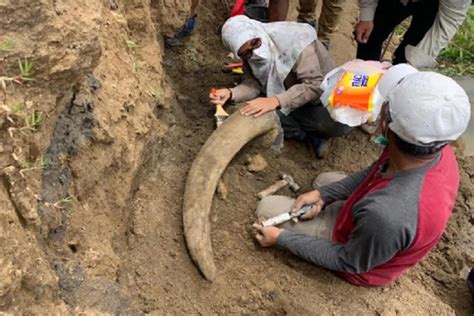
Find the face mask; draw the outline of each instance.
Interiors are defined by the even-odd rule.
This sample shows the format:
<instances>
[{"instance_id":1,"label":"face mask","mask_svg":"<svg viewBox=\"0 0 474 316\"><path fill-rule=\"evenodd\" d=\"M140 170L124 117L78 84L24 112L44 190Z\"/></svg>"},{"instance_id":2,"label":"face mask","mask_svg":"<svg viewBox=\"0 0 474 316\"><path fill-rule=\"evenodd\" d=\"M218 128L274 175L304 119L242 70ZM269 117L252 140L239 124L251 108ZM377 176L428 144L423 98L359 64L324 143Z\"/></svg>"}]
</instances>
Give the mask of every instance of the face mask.
<instances>
[{"instance_id":1,"label":"face mask","mask_svg":"<svg viewBox=\"0 0 474 316\"><path fill-rule=\"evenodd\" d=\"M377 145L387 146L389 144L389 140L388 139L385 135L382 129L379 124L379 128L378 126L377 130L380 134L375 138L374 143L379 144Z\"/></svg>"},{"instance_id":2,"label":"face mask","mask_svg":"<svg viewBox=\"0 0 474 316\"><path fill-rule=\"evenodd\" d=\"M261 46L258 48L253 50L251 58L248 60L250 60L254 62L262 62L267 60L270 55L268 46L264 43L262 42Z\"/></svg>"},{"instance_id":3,"label":"face mask","mask_svg":"<svg viewBox=\"0 0 474 316\"><path fill-rule=\"evenodd\" d=\"M389 143L388 139L383 135L380 135L376 137L374 141L375 143L383 146L387 146Z\"/></svg>"}]
</instances>

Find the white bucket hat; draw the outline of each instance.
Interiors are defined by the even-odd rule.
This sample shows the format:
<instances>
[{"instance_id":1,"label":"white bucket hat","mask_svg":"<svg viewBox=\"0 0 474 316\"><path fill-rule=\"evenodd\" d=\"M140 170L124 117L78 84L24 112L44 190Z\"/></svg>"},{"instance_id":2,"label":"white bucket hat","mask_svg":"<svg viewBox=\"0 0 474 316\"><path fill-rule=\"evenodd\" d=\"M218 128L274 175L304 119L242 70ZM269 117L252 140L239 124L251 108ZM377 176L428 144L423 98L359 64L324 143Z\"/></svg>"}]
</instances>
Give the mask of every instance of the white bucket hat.
<instances>
[{"instance_id":1,"label":"white bucket hat","mask_svg":"<svg viewBox=\"0 0 474 316\"><path fill-rule=\"evenodd\" d=\"M380 81L377 88L389 105L389 113L391 121L388 126L397 135L403 140L409 143L422 146L437 144L456 140L467 128L470 118L470 106L469 99L466 93L453 79L434 72L419 72L411 66L406 64L400 64L389 69L384 75Z\"/></svg>"}]
</instances>

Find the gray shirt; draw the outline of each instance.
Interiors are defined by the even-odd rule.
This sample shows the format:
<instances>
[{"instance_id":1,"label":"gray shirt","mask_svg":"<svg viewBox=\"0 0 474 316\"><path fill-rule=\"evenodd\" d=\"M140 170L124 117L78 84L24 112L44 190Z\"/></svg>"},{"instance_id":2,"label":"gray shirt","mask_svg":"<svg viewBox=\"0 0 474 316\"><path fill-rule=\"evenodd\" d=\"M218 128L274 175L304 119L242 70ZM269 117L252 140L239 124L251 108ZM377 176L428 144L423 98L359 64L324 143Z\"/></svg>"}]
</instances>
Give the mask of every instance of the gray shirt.
<instances>
[{"instance_id":1,"label":"gray shirt","mask_svg":"<svg viewBox=\"0 0 474 316\"><path fill-rule=\"evenodd\" d=\"M389 179L389 183L382 188L371 192L367 194L355 204L352 210L352 218L354 227L347 243L343 244L331 240L299 234L286 230L277 238L277 243L303 259L332 270L353 273L363 273L388 261L400 251L409 248L416 236L418 217L418 208L424 176L439 161L439 157L421 168L388 175L379 170L377 177ZM334 201L347 199L368 176L372 166L356 173L340 181L321 188L320 192L326 205Z\"/></svg>"}]
</instances>

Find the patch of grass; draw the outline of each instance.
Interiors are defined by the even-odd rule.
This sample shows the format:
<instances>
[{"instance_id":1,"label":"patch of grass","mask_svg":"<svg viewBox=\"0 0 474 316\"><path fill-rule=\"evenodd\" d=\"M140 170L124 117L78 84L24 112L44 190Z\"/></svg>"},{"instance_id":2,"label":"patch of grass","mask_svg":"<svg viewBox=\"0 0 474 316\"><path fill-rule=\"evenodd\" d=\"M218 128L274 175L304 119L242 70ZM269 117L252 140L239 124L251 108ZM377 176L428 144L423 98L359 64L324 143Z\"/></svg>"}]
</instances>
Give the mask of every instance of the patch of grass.
<instances>
[{"instance_id":1,"label":"patch of grass","mask_svg":"<svg viewBox=\"0 0 474 316\"><path fill-rule=\"evenodd\" d=\"M49 166L49 160L43 156L42 156L38 159L37 164L40 169L43 169Z\"/></svg>"},{"instance_id":2,"label":"patch of grass","mask_svg":"<svg viewBox=\"0 0 474 316\"><path fill-rule=\"evenodd\" d=\"M24 161L20 163L21 168L24 169L33 169L31 168L38 169L42 169L46 168L49 164L49 163L48 159L43 156L40 156L34 163L29 161Z\"/></svg>"},{"instance_id":3,"label":"patch of grass","mask_svg":"<svg viewBox=\"0 0 474 316\"><path fill-rule=\"evenodd\" d=\"M449 44L440 54L438 60L440 65L439 68L440 72L452 76L457 76L474 75L474 7L471 6L467 13L465 21Z\"/></svg>"},{"instance_id":4,"label":"patch of grass","mask_svg":"<svg viewBox=\"0 0 474 316\"><path fill-rule=\"evenodd\" d=\"M33 168L33 163L29 161L24 161L20 163L20 167L23 169L29 169Z\"/></svg>"},{"instance_id":5,"label":"patch of grass","mask_svg":"<svg viewBox=\"0 0 474 316\"><path fill-rule=\"evenodd\" d=\"M20 68L20 78L21 80L28 81L33 80L31 71L32 73L33 64L30 62L25 58L23 62L20 60L18 60L19 70Z\"/></svg>"},{"instance_id":6,"label":"patch of grass","mask_svg":"<svg viewBox=\"0 0 474 316\"><path fill-rule=\"evenodd\" d=\"M70 196L68 196L64 198L61 200L62 205L63 204L71 204L73 202L73 198Z\"/></svg>"},{"instance_id":7,"label":"patch of grass","mask_svg":"<svg viewBox=\"0 0 474 316\"><path fill-rule=\"evenodd\" d=\"M34 111L27 119L26 126L30 127L31 129L35 130L42 124L44 120L44 116L43 113Z\"/></svg>"},{"instance_id":8,"label":"patch of grass","mask_svg":"<svg viewBox=\"0 0 474 316\"><path fill-rule=\"evenodd\" d=\"M134 49L139 47L138 44L133 41L129 40L127 40L126 43L127 43L127 47L130 49Z\"/></svg>"},{"instance_id":9,"label":"patch of grass","mask_svg":"<svg viewBox=\"0 0 474 316\"><path fill-rule=\"evenodd\" d=\"M8 38L0 42L0 51L12 51L15 47L15 43L14 39L10 38Z\"/></svg>"},{"instance_id":10,"label":"patch of grass","mask_svg":"<svg viewBox=\"0 0 474 316\"><path fill-rule=\"evenodd\" d=\"M23 108L23 104L21 102L17 102L13 105L13 110L11 111L15 114L20 114L22 112Z\"/></svg>"},{"instance_id":11,"label":"patch of grass","mask_svg":"<svg viewBox=\"0 0 474 316\"><path fill-rule=\"evenodd\" d=\"M150 95L155 98L159 98L162 94L162 91L159 89L151 89L149 92Z\"/></svg>"}]
</instances>

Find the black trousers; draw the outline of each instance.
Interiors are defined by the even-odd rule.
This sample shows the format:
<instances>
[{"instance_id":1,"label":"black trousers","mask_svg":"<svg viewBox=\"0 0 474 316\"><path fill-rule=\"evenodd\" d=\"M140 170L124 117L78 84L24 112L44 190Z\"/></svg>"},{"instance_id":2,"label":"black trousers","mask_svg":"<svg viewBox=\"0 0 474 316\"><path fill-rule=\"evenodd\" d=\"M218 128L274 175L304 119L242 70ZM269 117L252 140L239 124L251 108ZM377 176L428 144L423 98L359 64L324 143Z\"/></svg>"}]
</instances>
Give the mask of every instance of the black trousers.
<instances>
[{"instance_id":1,"label":"black trousers","mask_svg":"<svg viewBox=\"0 0 474 316\"><path fill-rule=\"evenodd\" d=\"M315 104L310 103L300 107L293 111L287 116L277 110L284 133L285 138L303 141L309 137L313 137L325 139L346 135L352 130L352 128L344 124L334 121L330 116L328 111L321 103Z\"/></svg>"},{"instance_id":2,"label":"black trousers","mask_svg":"<svg viewBox=\"0 0 474 316\"><path fill-rule=\"evenodd\" d=\"M405 48L408 45L416 46L424 37L433 24L439 9L439 0L425 0L414 2L410 0L406 7L398 0L379 0L374 17L374 28L366 44L358 43L357 56L358 59L369 60L380 60L383 43L394 29L398 25L407 17L412 16L412 21L400 44L394 53L393 64L406 63Z\"/></svg>"}]
</instances>

